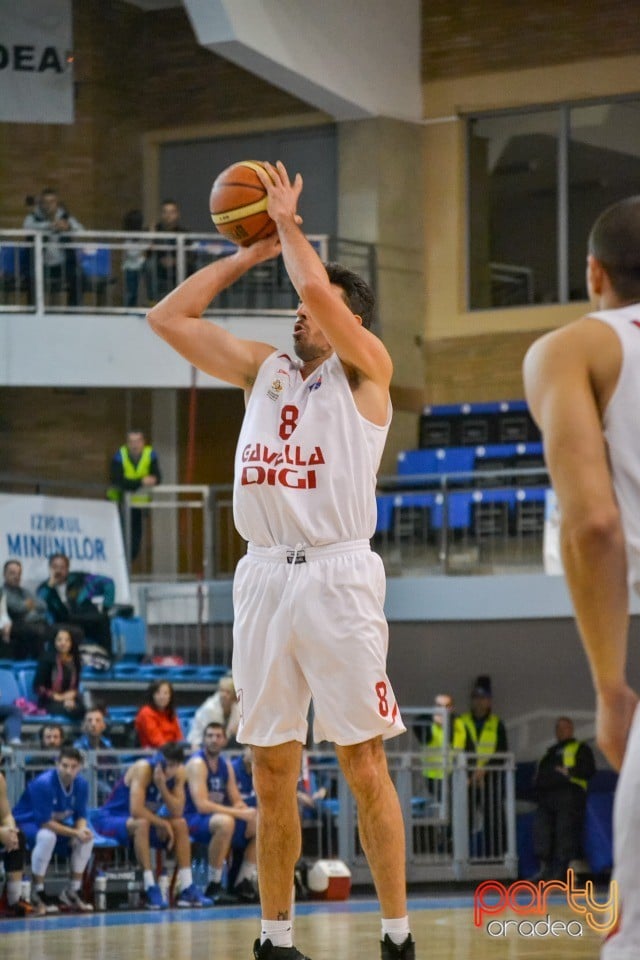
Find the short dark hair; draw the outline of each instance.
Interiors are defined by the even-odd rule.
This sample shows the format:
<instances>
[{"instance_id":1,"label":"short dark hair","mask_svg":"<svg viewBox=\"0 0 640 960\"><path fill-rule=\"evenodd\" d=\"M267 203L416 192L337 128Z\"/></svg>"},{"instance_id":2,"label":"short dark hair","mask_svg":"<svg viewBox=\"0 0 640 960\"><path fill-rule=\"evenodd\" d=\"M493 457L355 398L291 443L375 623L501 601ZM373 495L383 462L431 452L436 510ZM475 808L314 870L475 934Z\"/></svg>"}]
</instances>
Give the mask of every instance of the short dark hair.
<instances>
[{"instance_id":1,"label":"short dark hair","mask_svg":"<svg viewBox=\"0 0 640 960\"><path fill-rule=\"evenodd\" d=\"M167 762L182 764L185 760L185 752L182 743L175 741L168 741L159 748L159 751Z\"/></svg>"},{"instance_id":2,"label":"short dark hair","mask_svg":"<svg viewBox=\"0 0 640 960\"><path fill-rule=\"evenodd\" d=\"M63 745L60 750L58 760L59 761L63 759L71 759L76 761L81 764L85 763L83 755L79 749L71 745Z\"/></svg>"},{"instance_id":3,"label":"short dark hair","mask_svg":"<svg viewBox=\"0 0 640 960\"><path fill-rule=\"evenodd\" d=\"M50 567L54 560L62 558L66 563L67 567L70 567L70 562L69 557L65 554L61 552L56 552L49 555L48 560L48 564Z\"/></svg>"},{"instance_id":4,"label":"short dark hair","mask_svg":"<svg viewBox=\"0 0 640 960\"><path fill-rule=\"evenodd\" d=\"M217 728L221 729L226 733L226 729L225 725L221 722L217 721L212 721L207 723L204 730L205 734L209 728Z\"/></svg>"},{"instance_id":5,"label":"short dark hair","mask_svg":"<svg viewBox=\"0 0 640 960\"><path fill-rule=\"evenodd\" d=\"M326 262L325 267L330 282L342 288L344 292L347 305L352 312L362 318L363 326L369 330L373 320L375 297L369 285L356 273L336 262Z\"/></svg>"},{"instance_id":6,"label":"short dark hair","mask_svg":"<svg viewBox=\"0 0 640 960\"><path fill-rule=\"evenodd\" d=\"M60 734L61 742L65 741L64 740L64 731L62 725L58 723L50 722L43 724L39 731L39 735L40 745L43 746L44 744L44 734L46 730L54 729L58 730Z\"/></svg>"},{"instance_id":7,"label":"short dark hair","mask_svg":"<svg viewBox=\"0 0 640 960\"><path fill-rule=\"evenodd\" d=\"M8 567L13 564L17 564L22 570L22 564L20 560L16 559L9 559L4 563L3 568L3 574L5 574Z\"/></svg>"},{"instance_id":8,"label":"short dark hair","mask_svg":"<svg viewBox=\"0 0 640 960\"><path fill-rule=\"evenodd\" d=\"M640 300L640 195L635 195L618 202L605 209L596 220L589 235L588 252L599 261L609 278L614 291L622 300Z\"/></svg>"}]
</instances>

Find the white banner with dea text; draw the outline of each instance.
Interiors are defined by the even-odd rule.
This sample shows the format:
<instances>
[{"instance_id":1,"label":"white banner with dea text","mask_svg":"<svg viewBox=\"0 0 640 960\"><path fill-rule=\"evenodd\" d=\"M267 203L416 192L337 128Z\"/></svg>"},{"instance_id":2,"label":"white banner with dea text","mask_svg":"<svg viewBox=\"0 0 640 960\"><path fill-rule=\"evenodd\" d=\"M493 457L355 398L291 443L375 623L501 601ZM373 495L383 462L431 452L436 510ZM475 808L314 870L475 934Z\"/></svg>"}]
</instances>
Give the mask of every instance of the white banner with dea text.
<instances>
[{"instance_id":1,"label":"white banner with dea text","mask_svg":"<svg viewBox=\"0 0 640 960\"><path fill-rule=\"evenodd\" d=\"M115 599L117 603L130 603L129 581L122 532L117 505L106 501L96 500L0 494L0 556L2 564L9 559L19 559L23 567L23 584L32 589L48 577L48 557L53 553L62 553L69 557L71 569L112 577L115 583Z\"/></svg>"},{"instance_id":2,"label":"white banner with dea text","mask_svg":"<svg viewBox=\"0 0 640 960\"><path fill-rule=\"evenodd\" d=\"M72 31L72 0L0 0L0 122L69 124L74 122Z\"/></svg>"}]
</instances>

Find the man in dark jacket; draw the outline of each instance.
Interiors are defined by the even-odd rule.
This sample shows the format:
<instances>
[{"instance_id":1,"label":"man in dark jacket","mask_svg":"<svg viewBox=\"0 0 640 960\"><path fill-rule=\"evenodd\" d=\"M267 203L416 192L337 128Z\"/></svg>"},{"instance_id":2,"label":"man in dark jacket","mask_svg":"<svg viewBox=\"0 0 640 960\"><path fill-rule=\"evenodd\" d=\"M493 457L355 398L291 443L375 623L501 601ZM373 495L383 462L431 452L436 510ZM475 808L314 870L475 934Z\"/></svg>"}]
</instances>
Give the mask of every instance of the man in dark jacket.
<instances>
[{"instance_id":1,"label":"man in dark jacket","mask_svg":"<svg viewBox=\"0 0 640 960\"><path fill-rule=\"evenodd\" d=\"M110 622L107 612L114 602L115 596L115 583L110 577L79 571L70 571L69 559L65 554L57 553L49 557L49 578L41 583L37 590L37 596L45 602L51 623L64 623L78 626L82 628L87 639L100 645L110 655L111 643ZM102 610L99 610L93 602L93 597L102 599Z\"/></svg>"},{"instance_id":2,"label":"man in dark jacket","mask_svg":"<svg viewBox=\"0 0 640 960\"><path fill-rule=\"evenodd\" d=\"M43 600L33 595L21 585L22 565L19 560L11 559L4 564L3 572L4 580L2 590L6 603L7 616L11 622L3 639L9 648L1 654L15 660L38 659L55 635L55 630L47 620L47 607Z\"/></svg>"},{"instance_id":3,"label":"man in dark jacket","mask_svg":"<svg viewBox=\"0 0 640 960\"><path fill-rule=\"evenodd\" d=\"M586 796L588 781L596 771L593 753L589 746L575 738L573 722L570 718L563 716L557 719L555 730L557 740L547 751L538 765L535 783L538 796L538 806L534 823L534 849L540 861L540 879L565 879L570 860L582 858L582 838L586 805Z\"/></svg>"}]
</instances>

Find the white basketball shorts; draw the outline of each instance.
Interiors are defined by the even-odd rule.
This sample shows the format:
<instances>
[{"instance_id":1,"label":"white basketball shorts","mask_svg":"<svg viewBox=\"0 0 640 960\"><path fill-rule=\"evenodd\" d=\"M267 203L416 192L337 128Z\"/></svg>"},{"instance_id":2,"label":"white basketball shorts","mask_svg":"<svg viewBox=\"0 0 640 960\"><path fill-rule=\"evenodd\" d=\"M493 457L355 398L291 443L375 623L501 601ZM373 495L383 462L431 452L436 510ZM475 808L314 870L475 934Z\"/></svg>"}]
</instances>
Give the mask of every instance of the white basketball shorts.
<instances>
[{"instance_id":1,"label":"white basketball shorts","mask_svg":"<svg viewBox=\"0 0 640 960\"><path fill-rule=\"evenodd\" d=\"M385 577L381 558L371 551L368 540L301 548L249 546L248 554L238 563L234 583L234 629L233 676L241 713L238 741L257 746L273 746L293 740L307 742L307 715L311 698L314 706L314 741L327 740L343 746L364 742L379 735L387 739L406 731L386 671L388 628L383 612Z\"/></svg>"}]
</instances>

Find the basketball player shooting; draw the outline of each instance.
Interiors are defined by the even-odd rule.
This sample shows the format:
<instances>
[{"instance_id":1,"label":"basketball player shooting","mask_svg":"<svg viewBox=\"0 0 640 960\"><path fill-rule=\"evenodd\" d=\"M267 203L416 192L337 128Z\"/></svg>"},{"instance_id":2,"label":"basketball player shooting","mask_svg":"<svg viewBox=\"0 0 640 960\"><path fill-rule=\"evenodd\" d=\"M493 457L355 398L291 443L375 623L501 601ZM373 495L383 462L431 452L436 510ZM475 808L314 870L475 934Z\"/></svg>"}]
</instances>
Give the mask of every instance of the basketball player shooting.
<instances>
[{"instance_id":1,"label":"basketball player shooting","mask_svg":"<svg viewBox=\"0 0 640 960\"><path fill-rule=\"evenodd\" d=\"M531 410L543 433L546 458L560 507L562 558L580 635L590 666L596 694L596 728L598 744L613 767L620 770L614 808L614 878L618 886L622 919L603 945L600 960L630 960L640 957L640 883L637 876L640 848L640 716L637 693L630 684L627 660L630 620L629 587L640 589L640 452L638 442L638 409L640 405L640 196L632 196L609 207L597 219L588 238L587 287L595 311L539 339L528 351L524 365L525 390Z\"/></svg>"},{"instance_id":2,"label":"basketball player shooting","mask_svg":"<svg viewBox=\"0 0 640 960\"><path fill-rule=\"evenodd\" d=\"M238 741L254 746L254 782L261 811L257 839L262 928L253 948L254 960L309 960L293 946L291 899L294 867L302 846L296 794L310 701L314 703L314 739L333 741L342 771L356 799L361 840L371 870L382 911L381 960L415 960L415 945L409 931L406 901L404 828L398 799L389 775L382 741L405 731L386 671L388 631L383 611L385 580L382 562L368 545L376 523L375 482L391 418L389 390L393 364L384 346L370 330L374 296L363 279L337 264L323 264L301 230L297 206L303 183L299 173L292 182L281 162L259 173L278 232L194 273L149 312L150 326L194 366L245 391L246 410L235 457L234 520L249 549L235 573L233 674L241 711ZM264 343L239 339L201 315L216 296L254 266L280 254L299 297L291 355Z\"/></svg>"}]
</instances>

